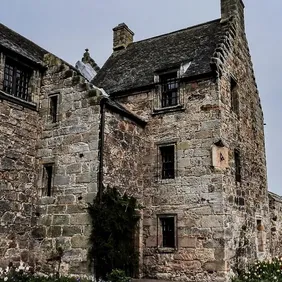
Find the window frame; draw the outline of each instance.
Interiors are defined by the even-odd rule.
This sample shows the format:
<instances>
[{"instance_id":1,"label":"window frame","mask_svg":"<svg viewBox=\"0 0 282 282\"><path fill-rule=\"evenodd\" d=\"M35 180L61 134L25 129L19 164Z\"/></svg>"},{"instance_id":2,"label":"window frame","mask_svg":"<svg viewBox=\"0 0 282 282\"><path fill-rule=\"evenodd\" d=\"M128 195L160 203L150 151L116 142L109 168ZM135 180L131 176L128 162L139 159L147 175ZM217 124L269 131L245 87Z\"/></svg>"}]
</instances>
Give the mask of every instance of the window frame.
<instances>
[{"instance_id":1,"label":"window frame","mask_svg":"<svg viewBox=\"0 0 282 282\"><path fill-rule=\"evenodd\" d=\"M176 154L175 156L176 150L175 151L176 144L174 143L170 143L168 144L163 144L158 146L159 155L160 155L159 159L160 169L160 177L162 180L175 179L176 177ZM168 154L164 155L164 153L167 153L168 149L168 148L173 150ZM172 161L165 160L163 159L171 158L173 155ZM171 171L172 169L172 171L171 175L167 175L167 171ZM172 166L170 168L166 168L165 169L164 164L168 166Z\"/></svg>"},{"instance_id":2,"label":"window frame","mask_svg":"<svg viewBox=\"0 0 282 282\"><path fill-rule=\"evenodd\" d=\"M22 64L16 60L14 60L10 57L6 57L4 65L3 76L3 83L2 88L3 92L16 98L20 100L28 103L32 102L32 96L29 90L30 86L29 85L33 74L33 70L24 64Z\"/></svg>"},{"instance_id":3,"label":"window frame","mask_svg":"<svg viewBox=\"0 0 282 282\"><path fill-rule=\"evenodd\" d=\"M48 118L50 122L54 124L58 122L58 118L59 104L59 93L54 93L56 94L50 94L48 97Z\"/></svg>"},{"instance_id":4,"label":"window frame","mask_svg":"<svg viewBox=\"0 0 282 282\"><path fill-rule=\"evenodd\" d=\"M172 252L176 250L178 246L178 242L177 237L178 239L177 230L177 214L173 214L167 213L169 214L158 214L157 217L157 222L158 220L157 227L157 245L160 251L165 252ZM172 234L173 240L172 244L165 244L164 246L164 227L163 222L166 220L172 220L173 222L173 229ZM170 240L172 239L171 237Z\"/></svg>"},{"instance_id":5,"label":"window frame","mask_svg":"<svg viewBox=\"0 0 282 282\"><path fill-rule=\"evenodd\" d=\"M160 104L162 109L173 107L179 105L179 84L178 71L174 71L165 73L159 75L159 80L161 91Z\"/></svg>"}]
</instances>

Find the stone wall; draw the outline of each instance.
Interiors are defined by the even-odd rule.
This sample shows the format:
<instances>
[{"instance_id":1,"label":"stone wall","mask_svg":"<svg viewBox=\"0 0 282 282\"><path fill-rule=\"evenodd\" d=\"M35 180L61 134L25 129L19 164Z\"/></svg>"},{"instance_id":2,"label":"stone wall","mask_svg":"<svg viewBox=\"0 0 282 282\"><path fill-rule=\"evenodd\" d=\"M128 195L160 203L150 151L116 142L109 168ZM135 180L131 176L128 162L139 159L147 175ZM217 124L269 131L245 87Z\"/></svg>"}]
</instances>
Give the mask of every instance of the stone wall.
<instances>
[{"instance_id":1,"label":"stone wall","mask_svg":"<svg viewBox=\"0 0 282 282\"><path fill-rule=\"evenodd\" d=\"M225 56L219 81L220 99L221 138L229 149L230 163L230 167L225 171L223 179L223 187L226 219L225 222L226 261L228 261L228 269L238 270L257 259L262 259L269 256L269 246L266 245L266 235L269 231L268 216L267 177L264 137L264 123L262 110L259 96L255 80L247 41L242 22L238 21L229 22L229 31L226 36L226 40L229 44L226 43ZM237 150L239 157L240 180L236 179L236 173L235 150ZM232 109L232 99L238 99L238 107L237 114L235 108ZM258 229L262 230L258 234Z\"/></svg>"},{"instance_id":2,"label":"stone wall","mask_svg":"<svg viewBox=\"0 0 282 282\"><path fill-rule=\"evenodd\" d=\"M67 272L75 274L82 273L88 273L87 253L88 245L88 237L90 230L90 224L86 205L93 200L97 192L98 146L99 133L100 111L98 92L94 89L71 67L57 58L50 54L45 56L45 62L48 68L43 78L40 96L40 109L39 113L43 130L38 144L37 159L39 164L37 172L38 176L37 184L39 197L38 208L38 221L33 231L38 259L38 269L45 272L51 271L58 266L58 262L61 258L61 273ZM51 195L47 195L47 189L46 184L43 180L44 176L44 165L53 165L53 174ZM50 98L57 94L58 106L57 122L52 122L50 115Z\"/></svg>"},{"instance_id":3,"label":"stone wall","mask_svg":"<svg viewBox=\"0 0 282 282\"><path fill-rule=\"evenodd\" d=\"M144 247L143 260L143 276L152 278L197 281L203 281L210 279L214 281L224 276L225 266L224 257L223 226L224 222L223 211L224 211L222 193L222 174L212 167L212 146L219 141L220 131L220 124L218 104L218 89L214 79L210 78L181 84L181 91L183 99L183 106L180 110L162 113L154 110L153 105L156 98L155 91L140 93L130 96L120 98L119 100L134 112L148 121L146 128L147 139L152 141L148 173L150 181L144 187L144 200L143 243ZM159 216L173 214L177 220L176 235L177 246L174 250L160 247L160 225ZM161 179L160 170L160 156L159 147L166 144L174 144L175 148L176 170L176 179Z\"/></svg>"},{"instance_id":4,"label":"stone wall","mask_svg":"<svg viewBox=\"0 0 282 282\"><path fill-rule=\"evenodd\" d=\"M0 192L0 267L5 267L10 262L17 264L21 261L27 262L32 265L34 264L33 256L30 255L33 245L30 235L36 209L36 201L37 197L36 190L36 185L38 161L36 158L36 152L38 137L40 133L40 126L38 114L35 107L29 103L20 103L8 101L5 96L0 89L1 96L0 106ZM0 68L0 88L3 80L3 76L5 57L1 53ZM30 110L29 106L34 108ZM36 86L34 90L36 93Z\"/></svg>"},{"instance_id":5,"label":"stone wall","mask_svg":"<svg viewBox=\"0 0 282 282\"><path fill-rule=\"evenodd\" d=\"M282 257L282 197L274 194L273 193L269 193L269 197L270 219L270 227L271 227L269 236L270 244L270 252L273 257L276 256Z\"/></svg>"}]
</instances>

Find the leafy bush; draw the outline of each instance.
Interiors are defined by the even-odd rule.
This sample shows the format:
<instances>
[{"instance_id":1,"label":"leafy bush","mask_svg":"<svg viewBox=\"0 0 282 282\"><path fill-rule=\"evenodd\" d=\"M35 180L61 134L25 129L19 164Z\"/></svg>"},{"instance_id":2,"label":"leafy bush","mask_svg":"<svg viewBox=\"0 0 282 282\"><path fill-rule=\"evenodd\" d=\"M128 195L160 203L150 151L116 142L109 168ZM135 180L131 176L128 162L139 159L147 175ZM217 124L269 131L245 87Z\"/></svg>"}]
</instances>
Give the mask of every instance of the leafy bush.
<instances>
[{"instance_id":1,"label":"leafy bush","mask_svg":"<svg viewBox=\"0 0 282 282\"><path fill-rule=\"evenodd\" d=\"M133 276L138 264L138 253L136 250L134 243L135 234L137 223L139 219L136 213L137 204L136 199L125 194L122 197L116 188L108 188L102 195L98 195L91 206L88 208L92 223L92 231L90 237L91 247L89 251L90 260L94 262L94 270L97 280L101 279L105 280L108 274L112 272L113 269L119 269L124 271L127 276Z\"/></svg>"},{"instance_id":2,"label":"leafy bush","mask_svg":"<svg viewBox=\"0 0 282 282\"><path fill-rule=\"evenodd\" d=\"M282 282L282 258L276 258L271 261L266 261L258 262L248 268L248 270L243 272L237 277L233 279L233 282Z\"/></svg>"},{"instance_id":3,"label":"leafy bush","mask_svg":"<svg viewBox=\"0 0 282 282\"><path fill-rule=\"evenodd\" d=\"M111 273L107 275L107 281L114 282L128 282L130 281L130 277L127 277L124 271L119 269L113 269Z\"/></svg>"}]
</instances>

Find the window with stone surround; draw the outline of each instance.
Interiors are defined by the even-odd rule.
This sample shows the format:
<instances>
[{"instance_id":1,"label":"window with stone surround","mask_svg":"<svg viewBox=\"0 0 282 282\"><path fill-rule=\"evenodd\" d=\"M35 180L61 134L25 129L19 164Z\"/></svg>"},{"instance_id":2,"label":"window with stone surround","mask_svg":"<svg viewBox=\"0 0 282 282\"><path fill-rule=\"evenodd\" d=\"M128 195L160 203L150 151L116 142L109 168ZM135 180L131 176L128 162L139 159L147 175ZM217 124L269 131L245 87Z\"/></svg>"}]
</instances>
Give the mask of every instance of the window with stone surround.
<instances>
[{"instance_id":1,"label":"window with stone surround","mask_svg":"<svg viewBox=\"0 0 282 282\"><path fill-rule=\"evenodd\" d=\"M54 94L49 96L49 119L52 123L56 123L58 120L58 101L59 96L58 94Z\"/></svg>"},{"instance_id":2,"label":"window with stone surround","mask_svg":"<svg viewBox=\"0 0 282 282\"><path fill-rule=\"evenodd\" d=\"M30 102L31 100L31 96L29 92L29 82L32 74L32 70L27 67L22 65L17 62L16 62L9 58L6 58L4 70L3 91L15 97L25 101Z\"/></svg>"},{"instance_id":3,"label":"window with stone surround","mask_svg":"<svg viewBox=\"0 0 282 282\"><path fill-rule=\"evenodd\" d=\"M54 168L54 164L52 163L48 164L44 164L43 167L43 191L42 195L45 196L51 196L52 194L53 180Z\"/></svg>"},{"instance_id":4,"label":"window with stone surround","mask_svg":"<svg viewBox=\"0 0 282 282\"><path fill-rule=\"evenodd\" d=\"M231 104L231 110L238 115L239 113L239 103L238 90L238 86L236 80L232 77L230 77L230 86Z\"/></svg>"},{"instance_id":5,"label":"window with stone surround","mask_svg":"<svg viewBox=\"0 0 282 282\"><path fill-rule=\"evenodd\" d=\"M264 227L262 223L262 220L261 219L257 219L257 248L258 252L265 252L265 240Z\"/></svg>"},{"instance_id":6,"label":"window with stone surround","mask_svg":"<svg viewBox=\"0 0 282 282\"><path fill-rule=\"evenodd\" d=\"M163 145L159 147L160 151L161 161L161 178L164 179L171 179L175 178L175 145L173 144L169 144L171 145Z\"/></svg>"},{"instance_id":7,"label":"window with stone surround","mask_svg":"<svg viewBox=\"0 0 282 282\"><path fill-rule=\"evenodd\" d=\"M175 249L177 240L176 239L176 215L170 214L161 214L163 215L158 215L158 247L163 248L171 248Z\"/></svg>"},{"instance_id":8,"label":"window with stone surround","mask_svg":"<svg viewBox=\"0 0 282 282\"><path fill-rule=\"evenodd\" d=\"M175 106L179 104L178 89L178 83L177 72L172 72L164 74L163 74L159 76L159 78L161 86L161 107L163 108Z\"/></svg>"},{"instance_id":9,"label":"window with stone surround","mask_svg":"<svg viewBox=\"0 0 282 282\"><path fill-rule=\"evenodd\" d=\"M235 173L235 181L237 182L241 182L241 163L240 154L239 150L235 149L234 152L234 157Z\"/></svg>"}]
</instances>

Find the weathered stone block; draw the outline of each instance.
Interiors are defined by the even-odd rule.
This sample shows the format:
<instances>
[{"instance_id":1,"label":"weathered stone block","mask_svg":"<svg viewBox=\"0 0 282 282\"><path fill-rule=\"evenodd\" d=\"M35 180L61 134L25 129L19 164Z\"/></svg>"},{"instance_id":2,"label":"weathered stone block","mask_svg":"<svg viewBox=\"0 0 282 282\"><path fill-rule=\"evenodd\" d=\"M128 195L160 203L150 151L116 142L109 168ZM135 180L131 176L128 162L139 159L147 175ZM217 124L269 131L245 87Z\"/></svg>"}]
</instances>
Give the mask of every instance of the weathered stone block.
<instances>
[{"instance_id":1,"label":"weathered stone block","mask_svg":"<svg viewBox=\"0 0 282 282\"><path fill-rule=\"evenodd\" d=\"M88 238L84 236L80 235L74 235L71 239L71 244L73 248L85 248L83 249L87 248L88 244Z\"/></svg>"},{"instance_id":2,"label":"weathered stone block","mask_svg":"<svg viewBox=\"0 0 282 282\"><path fill-rule=\"evenodd\" d=\"M52 224L55 225L68 225L69 223L69 215L54 215L53 218Z\"/></svg>"},{"instance_id":3,"label":"weathered stone block","mask_svg":"<svg viewBox=\"0 0 282 282\"><path fill-rule=\"evenodd\" d=\"M57 175L55 175L54 180L54 185L69 185L70 181L70 180L69 176Z\"/></svg>"},{"instance_id":4,"label":"weathered stone block","mask_svg":"<svg viewBox=\"0 0 282 282\"><path fill-rule=\"evenodd\" d=\"M69 237L70 237L77 234L81 234L81 227L75 226L63 226L62 236Z\"/></svg>"},{"instance_id":5,"label":"weathered stone block","mask_svg":"<svg viewBox=\"0 0 282 282\"><path fill-rule=\"evenodd\" d=\"M76 198L75 197L74 195L64 195L62 196L58 196L57 199L57 204L71 204L75 203Z\"/></svg>"},{"instance_id":6,"label":"weathered stone block","mask_svg":"<svg viewBox=\"0 0 282 282\"><path fill-rule=\"evenodd\" d=\"M74 214L70 215L70 224L73 225L82 225L89 224L90 220L90 218L88 214L89 213L82 213L80 214Z\"/></svg>"}]
</instances>

